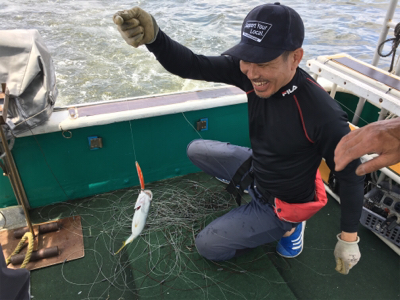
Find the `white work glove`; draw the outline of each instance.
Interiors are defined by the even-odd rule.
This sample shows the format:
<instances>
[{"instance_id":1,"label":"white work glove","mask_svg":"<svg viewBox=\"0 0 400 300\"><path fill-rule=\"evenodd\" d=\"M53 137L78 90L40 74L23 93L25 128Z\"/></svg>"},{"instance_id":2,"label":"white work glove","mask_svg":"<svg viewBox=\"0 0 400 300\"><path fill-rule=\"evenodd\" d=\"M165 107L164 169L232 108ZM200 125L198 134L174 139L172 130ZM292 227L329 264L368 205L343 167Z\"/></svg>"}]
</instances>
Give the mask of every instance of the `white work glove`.
<instances>
[{"instance_id":1,"label":"white work glove","mask_svg":"<svg viewBox=\"0 0 400 300\"><path fill-rule=\"evenodd\" d=\"M153 16L145 11L138 7L134 7L133 9L127 10L117 12L113 17L113 21L117 26L117 28L121 35L128 44L136 48L141 45L145 44L149 44L155 41L159 28Z\"/></svg>"},{"instance_id":2,"label":"white work glove","mask_svg":"<svg viewBox=\"0 0 400 300\"><path fill-rule=\"evenodd\" d=\"M337 236L338 241L334 250L334 254L336 261L336 266L335 270L342 274L348 274L351 268L357 264L361 256L358 245L361 238L357 237L357 241L352 242L348 242L341 240L339 233Z\"/></svg>"}]
</instances>

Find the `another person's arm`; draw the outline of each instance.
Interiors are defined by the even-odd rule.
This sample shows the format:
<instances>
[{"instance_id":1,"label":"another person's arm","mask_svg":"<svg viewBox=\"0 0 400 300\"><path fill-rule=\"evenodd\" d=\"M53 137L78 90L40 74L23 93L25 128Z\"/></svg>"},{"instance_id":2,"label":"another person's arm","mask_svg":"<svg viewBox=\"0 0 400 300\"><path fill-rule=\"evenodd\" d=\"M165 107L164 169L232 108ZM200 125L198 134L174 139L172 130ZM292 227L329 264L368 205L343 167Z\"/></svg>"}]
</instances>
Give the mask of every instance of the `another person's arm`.
<instances>
[{"instance_id":1,"label":"another person's arm","mask_svg":"<svg viewBox=\"0 0 400 300\"><path fill-rule=\"evenodd\" d=\"M400 118L375 122L359 129L354 130L342 138L338 144L335 151L335 171L342 171L351 161L364 155L370 153L377 153L379 156L371 160L360 165L356 170L356 175L363 175L397 163L400 161Z\"/></svg>"}]
</instances>

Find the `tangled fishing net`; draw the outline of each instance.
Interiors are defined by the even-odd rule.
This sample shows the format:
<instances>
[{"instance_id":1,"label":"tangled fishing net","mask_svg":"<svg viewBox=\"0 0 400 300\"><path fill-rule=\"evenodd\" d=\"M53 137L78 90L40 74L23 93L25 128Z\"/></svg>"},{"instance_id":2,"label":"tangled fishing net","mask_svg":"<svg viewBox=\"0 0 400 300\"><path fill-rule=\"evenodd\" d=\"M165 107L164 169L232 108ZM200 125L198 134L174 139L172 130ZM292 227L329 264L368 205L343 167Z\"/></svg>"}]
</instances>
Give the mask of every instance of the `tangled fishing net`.
<instances>
[{"instance_id":1,"label":"tangled fishing net","mask_svg":"<svg viewBox=\"0 0 400 300\"><path fill-rule=\"evenodd\" d=\"M135 203L140 189L128 189L95 196L86 199L55 204L40 208L31 213L36 223L80 215L85 249L85 258L70 261L66 260L56 274L57 280L64 280L71 288L77 299L271 299L278 295L289 295L287 284L278 273L277 269L289 269L285 260L277 258L273 248L267 249L259 247L243 256L224 262L213 262L205 259L199 255L194 244L195 236L212 220L236 206L235 202L225 190L226 186L203 174L203 179L199 181L181 177L155 183L145 186L153 192L153 198L145 228L139 238L127 245L123 251L115 255L122 243L131 233L131 226ZM31 295L35 296L35 285L33 280Z\"/></svg>"}]
</instances>

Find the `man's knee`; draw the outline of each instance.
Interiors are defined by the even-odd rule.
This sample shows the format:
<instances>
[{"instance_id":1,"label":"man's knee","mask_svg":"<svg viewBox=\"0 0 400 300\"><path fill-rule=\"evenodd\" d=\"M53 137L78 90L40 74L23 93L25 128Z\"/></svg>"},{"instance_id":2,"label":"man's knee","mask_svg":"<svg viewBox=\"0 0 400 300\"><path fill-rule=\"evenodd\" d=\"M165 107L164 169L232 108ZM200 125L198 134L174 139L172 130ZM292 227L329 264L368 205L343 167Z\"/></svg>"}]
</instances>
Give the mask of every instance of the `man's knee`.
<instances>
[{"instance_id":1,"label":"man's knee","mask_svg":"<svg viewBox=\"0 0 400 300\"><path fill-rule=\"evenodd\" d=\"M215 251L210 250L212 249L212 245L209 245L206 238L203 238L199 235L198 235L195 240L195 242L196 248L199 254L205 258L211 260L216 260L216 256L214 252Z\"/></svg>"},{"instance_id":2,"label":"man's knee","mask_svg":"<svg viewBox=\"0 0 400 300\"><path fill-rule=\"evenodd\" d=\"M194 156L195 158L201 151L200 146L201 148L202 141L201 139L197 139L190 142L187 147L187 155L191 160Z\"/></svg>"},{"instance_id":3,"label":"man's knee","mask_svg":"<svg viewBox=\"0 0 400 300\"><path fill-rule=\"evenodd\" d=\"M207 236L202 236L201 233L195 238L195 243L198 253L205 258L209 260L216 261L222 261L227 260L233 257L234 256L236 251L232 249L228 249L224 247L216 247L215 243L214 243L207 238Z\"/></svg>"}]
</instances>

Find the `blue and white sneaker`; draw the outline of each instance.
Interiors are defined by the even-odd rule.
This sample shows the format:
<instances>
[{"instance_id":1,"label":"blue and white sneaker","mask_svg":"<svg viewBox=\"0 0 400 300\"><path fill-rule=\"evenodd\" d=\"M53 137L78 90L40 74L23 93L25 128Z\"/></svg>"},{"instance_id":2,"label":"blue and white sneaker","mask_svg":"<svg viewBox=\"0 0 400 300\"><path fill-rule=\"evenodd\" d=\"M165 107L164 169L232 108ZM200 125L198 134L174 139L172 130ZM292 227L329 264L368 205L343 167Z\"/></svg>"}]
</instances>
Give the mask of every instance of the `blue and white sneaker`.
<instances>
[{"instance_id":1,"label":"blue and white sneaker","mask_svg":"<svg viewBox=\"0 0 400 300\"><path fill-rule=\"evenodd\" d=\"M229 181L228 180L216 177L215 177L217 180L225 184L229 184L231 182ZM244 189L244 193L248 193L248 190L246 189ZM239 188L239 185L236 187Z\"/></svg>"},{"instance_id":2,"label":"blue and white sneaker","mask_svg":"<svg viewBox=\"0 0 400 300\"><path fill-rule=\"evenodd\" d=\"M307 221L304 221L298 225L297 226L295 230L290 236L286 237L282 237L278 243L277 246L276 250L279 255L286 258L293 258L298 256L302 252L304 245L304 233L306 222Z\"/></svg>"}]
</instances>

